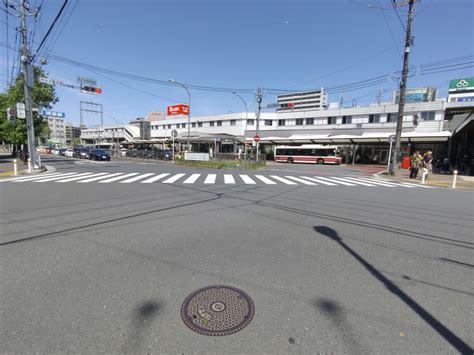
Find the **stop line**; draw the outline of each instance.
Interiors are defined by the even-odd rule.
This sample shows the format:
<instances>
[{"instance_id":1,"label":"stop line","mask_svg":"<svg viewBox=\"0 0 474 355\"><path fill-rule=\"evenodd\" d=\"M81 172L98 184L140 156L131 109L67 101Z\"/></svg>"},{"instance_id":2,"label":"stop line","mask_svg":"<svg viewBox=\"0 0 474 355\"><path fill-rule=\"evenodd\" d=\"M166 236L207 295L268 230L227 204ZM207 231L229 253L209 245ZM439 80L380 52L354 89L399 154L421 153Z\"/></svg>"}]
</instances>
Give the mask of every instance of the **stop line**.
<instances>
[{"instance_id":1,"label":"stop line","mask_svg":"<svg viewBox=\"0 0 474 355\"><path fill-rule=\"evenodd\" d=\"M125 173L119 172L115 173L77 172L69 172L67 173L56 172L39 175L8 178L0 180L0 182L15 182L20 183L24 182L43 183L94 183L107 184L111 183L132 184L149 184L154 183L171 184L181 184L190 185L195 184L214 185L290 185L338 187L342 186L353 187L382 187L391 188L395 187L414 188L434 188L429 186L411 183L392 181L380 178L357 176L315 176L265 175L257 174L253 175L245 174L212 174L194 173L190 174L182 173Z\"/></svg>"}]
</instances>

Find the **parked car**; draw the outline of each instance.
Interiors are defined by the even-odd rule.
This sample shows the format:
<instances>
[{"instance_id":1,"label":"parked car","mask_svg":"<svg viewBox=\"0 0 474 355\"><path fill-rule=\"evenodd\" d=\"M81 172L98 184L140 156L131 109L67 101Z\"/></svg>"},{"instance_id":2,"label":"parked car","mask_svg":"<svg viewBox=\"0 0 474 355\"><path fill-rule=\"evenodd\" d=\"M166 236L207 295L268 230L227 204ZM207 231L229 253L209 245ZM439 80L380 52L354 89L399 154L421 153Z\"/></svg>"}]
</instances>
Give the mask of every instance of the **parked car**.
<instances>
[{"instance_id":1,"label":"parked car","mask_svg":"<svg viewBox=\"0 0 474 355\"><path fill-rule=\"evenodd\" d=\"M59 150L59 154L57 155L64 156L65 156L65 151L66 153L67 148L60 148Z\"/></svg>"},{"instance_id":2,"label":"parked car","mask_svg":"<svg viewBox=\"0 0 474 355\"><path fill-rule=\"evenodd\" d=\"M89 157L90 160L105 160L110 161L111 157L110 154L107 150L103 149L95 149L91 150Z\"/></svg>"},{"instance_id":3,"label":"parked car","mask_svg":"<svg viewBox=\"0 0 474 355\"><path fill-rule=\"evenodd\" d=\"M51 150L51 154L56 155L54 156L58 156L60 152L59 148L54 148Z\"/></svg>"},{"instance_id":4,"label":"parked car","mask_svg":"<svg viewBox=\"0 0 474 355\"><path fill-rule=\"evenodd\" d=\"M67 157L73 157L74 155L74 149L70 148L69 148L65 151L64 155Z\"/></svg>"},{"instance_id":5,"label":"parked car","mask_svg":"<svg viewBox=\"0 0 474 355\"><path fill-rule=\"evenodd\" d=\"M157 155L158 159L163 160L172 160L173 156L172 151L170 150L163 150L159 149Z\"/></svg>"},{"instance_id":6,"label":"parked car","mask_svg":"<svg viewBox=\"0 0 474 355\"><path fill-rule=\"evenodd\" d=\"M75 158L84 159L88 159L90 156L90 152L89 148L86 148L83 147L79 148L75 148L74 150L74 154L73 154Z\"/></svg>"}]
</instances>

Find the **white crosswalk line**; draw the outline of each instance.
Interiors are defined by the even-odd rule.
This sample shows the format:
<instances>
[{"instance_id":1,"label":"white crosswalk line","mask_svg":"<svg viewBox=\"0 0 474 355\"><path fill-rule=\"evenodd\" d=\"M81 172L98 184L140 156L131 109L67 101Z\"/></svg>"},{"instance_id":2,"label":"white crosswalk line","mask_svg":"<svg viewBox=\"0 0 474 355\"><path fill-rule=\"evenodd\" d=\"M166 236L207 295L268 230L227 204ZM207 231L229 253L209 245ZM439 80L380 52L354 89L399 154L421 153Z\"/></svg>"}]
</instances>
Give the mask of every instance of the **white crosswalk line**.
<instances>
[{"instance_id":1,"label":"white crosswalk line","mask_svg":"<svg viewBox=\"0 0 474 355\"><path fill-rule=\"evenodd\" d=\"M233 175L228 174L224 174L224 183L227 184L235 184L235 179L234 179Z\"/></svg>"},{"instance_id":2,"label":"white crosswalk line","mask_svg":"<svg viewBox=\"0 0 474 355\"><path fill-rule=\"evenodd\" d=\"M404 182L399 182L399 184L407 187L415 187L431 189L436 187L434 187L420 184L418 184L408 183Z\"/></svg>"},{"instance_id":3,"label":"white crosswalk line","mask_svg":"<svg viewBox=\"0 0 474 355\"><path fill-rule=\"evenodd\" d=\"M142 174L138 176L122 181L119 182L122 183L131 183L137 181L141 179L143 179L149 176L154 175L154 173L145 173L147 174Z\"/></svg>"},{"instance_id":4,"label":"white crosswalk line","mask_svg":"<svg viewBox=\"0 0 474 355\"><path fill-rule=\"evenodd\" d=\"M341 185L350 186L357 186L354 184L342 181L335 181L331 179L323 177L318 176L317 178L322 180L331 182L332 183L336 183Z\"/></svg>"},{"instance_id":5,"label":"white crosswalk line","mask_svg":"<svg viewBox=\"0 0 474 355\"><path fill-rule=\"evenodd\" d=\"M216 180L216 174L208 174L204 182L204 184L215 184Z\"/></svg>"},{"instance_id":6,"label":"white crosswalk line","mask_svg":"<svg viewBox=\"0 0 474 355\"><path fill-rule=\"evenodd\" d=\"M87 178L84 180L76 181L79 183L86 183L96 181L113 177L114 176L121 175L124 173L112 173L114 174L106 173L100 173L96 175L94 176L96 177Z\"/></svg>"},{"instance_id":7,"label":"white crosswalk line","mask_svg":"<svg viewBox=\"0 0 474 355\"><path fill-rule=\"evenodd\" d=\"M75 176L71 178L69 178L58 180L55 182L62 183L69 182L79 180L87 177L91 177L93 173L89 172L85 173L82 173Z\"/></svg>"},{"instance_id":8,"label":"white crosswalk line","mask_svg":"<svg viewBox=\"0 0 474 355\"><path fill-rule=\"evenodd\" d=\"M260 180L266 184L274 185L277 184L277 183L273 181L262 175L255 175L256 178Z\"/></svg>"},{"instance_id":9,"label":"white crosswalk line","mask_svg":"<svg viewBox=\"0 0 474 355\"><path fill-rule=\"evenodd\" d=\"M128 177L137 175L139 173L129 173L124 175L121 173L122 175L118 176L108 179L99 181L99 183L108 183L116 181L121 180Z\"/></svg>"},{"instance_id":10,"label":"white crosswalk line","mask_svg":"<svg viewBox=\"0 0 474 355\"><path fill-rule=\"evenodd\" d=\"M358 185L373 187L375 186L362 181L356 181L343 178L337 177L331 177L333 180L346 182Z\"/></svg>"},{"instance_id":11,"label":"white crosswalk line","mask_svg":"<svg viewBox=\"0 0 474 355\"><path fill-rule=\"evenodd\" d=\"M68 173L61 175L63 176L49 177L45 178L36 180L34 180L35 184L37 182L49 182L59 180L63 178L68 177L77 176L77 173L75 172L73 173Z\"/></svg>"},{"instance_id":12,"label":"white crosswalk line","mask_svg":"<svg viewBox=\"0 0 474 355\"><path fill-rule=\"evenodd\" d=\"M301 176L301 178L305 179L318 183L329 186L336 186L336 184L334 183L328 182L320 179L316 177L311 177Z\"/></svg>"},{"instance_id":13,"label":"white crosswalk line","mask_svg":"<svg viewBox=\"0 0 474 355\"><path fill-rule=\"evenodd\" d=\"M346 179L367 182L370 184L373 184L379 186L394 187L398 185L399 184L388 184L384 182L368 178L358 177L357 178L349 176L345 176Z\"/></svg>"},{"instance_id":14,"label":"white crosswalk line","mask_svg":"<svg viewBox=\"0 0 474 355\"><path fill-rule=\"evenodd\" d=\"M286 176L286 178L299 182L306 185L317 185L317 183L316 183L299 178L298 177Z\"/></svg>"},{"instance_id":15,"label":"white crosswalk line","mask_svg":"<svg viewBox=\"0 0 474 355\"><path fill-rule=\"evenodd\" d=\"M173 176L162 182L162 183L166 184L170 184L175 182L187 174L181 173L179 174L177 174Z\"/></svg>"},{"instance_id":16,"label":"white crosswalk line","mask_svg":"<svg viewBox=\"0 0 474 355\"><path fill-rule=\"evenodd\" d=\"M62 175L64 173L51 173L49 174L44 174L46 175L40 174L41 175L29 176L25 177L25 176L22 177L18 176L18 177L1 180L2 181L11 181L16 182L27 181L44 178L46 177L50 177Z\"/></svg>"},{"instance_id":17,"label":"white crosswalk line","mask_svg":"<svg viewBox=\"0 0 474 355\"><path fill-rule=\"evenodd\" d=\"M191 176L186 179L183 183L184 184L194 184L201 175L202 174L192 174Z\"/></svg>"},{"instance_id":18,"label":"white crosswalk line","mask_svg":"<svg viewBox=\"0 0 474 355\"><path fill-rule=\"evenodd\" d=\"M256 184L256 182L251 178L247 175L240 175L241 179L243 180L245 184Z\"/></svg>"},{"instance_id":19,"label":"white crosswalk line","mask_svg":"<svg viewBox=\"0 0 474 355\"><path fill-rule=\"evenodd\" d=\"M157 181L171 174L168 173L163 173L148 179L144 181L141 181L141 183L152 183Z\"/></svg>"},{"instance_id":20,"label":"white crosswalk line","mask_svg":"<svg viewBox=\"0 0 474 355\"><path fill-rule=\"evenodd\" d=\"M292 181L279 176L277 176L271 175L272 178L284 183L288 185L297 185L297 183Z\"/></svg>"}]
</instances>

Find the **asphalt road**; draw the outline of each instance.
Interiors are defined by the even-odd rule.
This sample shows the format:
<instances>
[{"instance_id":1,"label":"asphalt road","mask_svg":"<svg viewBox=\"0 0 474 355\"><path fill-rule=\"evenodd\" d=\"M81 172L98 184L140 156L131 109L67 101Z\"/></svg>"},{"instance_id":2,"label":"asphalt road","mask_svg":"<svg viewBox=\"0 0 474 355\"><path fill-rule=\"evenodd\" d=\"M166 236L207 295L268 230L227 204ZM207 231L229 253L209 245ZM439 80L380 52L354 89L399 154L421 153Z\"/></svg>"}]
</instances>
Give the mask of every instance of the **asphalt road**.
<instances>
[{"instance_id":1,"label":"asphalt road","mask_svg":"<svg viewBox=\"0 0 474 355\"><path fill-rule=\"evenodd\" d=\"M195 183L120 183L37 181L0 181L1 335L0 350L4 352L74 352L234 353L468 353L473 345L473 299L473 194L438 188L429 189L404 186L318 184L244 184L238 174L246 174L255 180L256 173L274 180L271 176L365 177L349 167L274 164L264 172L225 172L172 166L168 163L142 164L123 162L99 163L58 159L46 163L57 168L56 174L153 174L166 172L186 175L203 174ZM232 335L217 337L200 335L185 327L179 311L185 298L195 290L209 285L228 285L244 290L255 302L255 316L247 327ZM201 179L210 173L217 174L216 184L205 185ZM226 184L221 176L227 173L235 176L235 184Z\"/></svg>"}]
</instances>

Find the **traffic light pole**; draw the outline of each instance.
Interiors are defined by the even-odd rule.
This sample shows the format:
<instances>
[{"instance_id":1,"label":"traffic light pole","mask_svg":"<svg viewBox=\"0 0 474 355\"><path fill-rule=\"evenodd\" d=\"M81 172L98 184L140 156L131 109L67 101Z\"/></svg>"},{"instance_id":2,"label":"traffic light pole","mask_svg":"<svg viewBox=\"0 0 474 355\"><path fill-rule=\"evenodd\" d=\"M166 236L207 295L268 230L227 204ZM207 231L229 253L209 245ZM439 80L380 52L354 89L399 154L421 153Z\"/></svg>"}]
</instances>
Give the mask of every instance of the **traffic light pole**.
<instances>
[{"instance_id":1,"label":"traffic light pole","mask_svg":"<svg viewBox=\"0 0 474 355\"><path fill-rule=\"evenodd\" d=\"M406 33L405 43L404 58L402 74L400 85L399 105L398 110L397 122L396 129L394 150L391 163L390 170L390 174L396 175L398 171L398 163L400 155L401 145L401 139L405 101L406 88L407 84L408 70L409 57L411 42L411 33L413 13L413 7L415 0L409 0L408 4L409 6L407 26Z\"/></svg>"},{"instance_id":2,"label":"traffic light pole","mask_svg":"<svg viewBox=\"0 0 474 355\"><path fill-rule=\"evenodd\" d=\"M26 19L25 8L25 0L21 0L20 6L21 26L22 45L21 58L24 83L25 110L26 112L27 135L28 141L28 151L29 157L35 169L39 169L40 167L36 159L35 139L34 130L34 125L32 111L32 101L30 84L34 82L34 78L30 77L32 73L30 72L29 67L31 65L27 39Z\"/></svg>"},{"instance_id":3,"label":"traffic light pole","mask_svg":"<svg viewBox=\"0 0 474 355\"><path fill-rule=\"evenodd\" d=\"M257 90L256 101L256 136L260 135L259 134L259 125L260 117L261 103L262 99L261 90L259 86ZM259 143L260 142L256 141L256 162L260 161L259 160Z\"/></svg>"}]
</instances>

